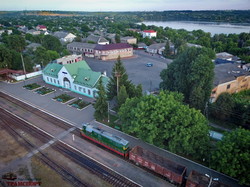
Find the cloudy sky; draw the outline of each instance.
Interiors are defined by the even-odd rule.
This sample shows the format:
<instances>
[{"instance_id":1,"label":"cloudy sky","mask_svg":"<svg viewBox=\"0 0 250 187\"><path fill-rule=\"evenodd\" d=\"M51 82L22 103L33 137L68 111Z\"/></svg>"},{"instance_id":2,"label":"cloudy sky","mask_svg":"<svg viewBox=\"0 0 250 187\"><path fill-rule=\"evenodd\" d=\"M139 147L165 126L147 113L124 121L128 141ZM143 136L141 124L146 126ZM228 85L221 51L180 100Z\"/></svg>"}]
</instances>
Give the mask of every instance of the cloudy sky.
<instances>
[{"instance_id":1,"label":"cloudy sky","mask_svg":"<svg viewBox=\"0 0 250 187\"><path fill-rule=\"evenodd\" d=\"M2 0L0 10L59 10L82 11L151 11L174 10L225 10L236 9L243 10L250 9L250 0Z\"/></svg>"}]
</instances>

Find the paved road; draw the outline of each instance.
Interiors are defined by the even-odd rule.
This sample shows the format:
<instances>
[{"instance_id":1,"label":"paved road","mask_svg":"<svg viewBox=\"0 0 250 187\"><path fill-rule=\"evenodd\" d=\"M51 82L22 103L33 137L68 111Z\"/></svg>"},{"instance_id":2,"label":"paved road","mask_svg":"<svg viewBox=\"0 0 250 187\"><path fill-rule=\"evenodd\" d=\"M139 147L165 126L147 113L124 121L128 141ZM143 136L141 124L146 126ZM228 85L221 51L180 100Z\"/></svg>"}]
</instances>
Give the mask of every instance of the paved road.
<instances>
[{"instance_id":1,"label":"paved road","mask_svg":"<svg viewBox=\"0 0 250 187\"><path fill-rule=\"evenodd\" d=\"M151 56L150 54L143 51L137 50L139 51L135 51L134 57L126 59L122 59L122 61L125 67L128 74L129 80L132 80L133 83L137 85L138 84L142 84L143 90L144 91L149 90L147 91L151 91L159 89L159 85L161 81L162 81L160 77L160 73L163 69L167 68L167 64L171 63L173 61L168 59L163 59L158 55ZM92 70L101 72L106 71L108 76L111 76L112 69L114 64L117 60L109 61L103 61L92 58L85 58ZM145 67L148 62L153 63L153 67Z\"/></svg>"}]
</instances>

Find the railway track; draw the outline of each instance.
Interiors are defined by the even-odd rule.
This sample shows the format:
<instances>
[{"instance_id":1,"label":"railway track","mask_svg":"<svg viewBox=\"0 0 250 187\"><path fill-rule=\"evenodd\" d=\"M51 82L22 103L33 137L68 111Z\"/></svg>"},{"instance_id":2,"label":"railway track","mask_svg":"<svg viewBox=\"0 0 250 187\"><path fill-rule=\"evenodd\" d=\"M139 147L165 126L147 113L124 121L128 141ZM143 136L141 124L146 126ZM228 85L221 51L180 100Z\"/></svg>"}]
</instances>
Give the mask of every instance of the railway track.
<instances>
[{"instance_id":1,"label":"railway track","mask_svg":"<svg viewBox=\"0 0 250 187\"><path fill-rule=\"evenodd\" d=\"M77 164L82 167L88 170L92 173L106 181L114 186L129 187L139 186L138 185L122 176L102 165L82 154L62 143L56 143L51 146L53 150L57 151ZM52 138L52 137L36 128L28 124L24 121L13 115L1 108L0 109L0 117L1 125L19 142L23 145L30 151L32 151L38 148L37 146L33 144L27 139L20 134L16 129L21 129L26 132L31 134L31 135L39 140L44 143L48 143ZM40 150L38 154L34 155L37 157L43 162L53 169L65 179L75 186L89 186L85 182L81 181L78 177L68 172L67 169L60 165L55 162L47 156Z\"/></svg>"},{"instance_id":2,"label":"railway track","mask_svg":"<svg viewBox=\"0 0 250 187\"><path fill-rule=\"evenodd\" d=\"M71 128L72 126L64 121L63 121L48 114L40 110L25 103L21 101L7 95L2 92L0 92L0 97L1 97L12 103L17 105L30 112L56 125L57 126L61 127L63 129L67 130Z\"/></svg>"}]
</instances>

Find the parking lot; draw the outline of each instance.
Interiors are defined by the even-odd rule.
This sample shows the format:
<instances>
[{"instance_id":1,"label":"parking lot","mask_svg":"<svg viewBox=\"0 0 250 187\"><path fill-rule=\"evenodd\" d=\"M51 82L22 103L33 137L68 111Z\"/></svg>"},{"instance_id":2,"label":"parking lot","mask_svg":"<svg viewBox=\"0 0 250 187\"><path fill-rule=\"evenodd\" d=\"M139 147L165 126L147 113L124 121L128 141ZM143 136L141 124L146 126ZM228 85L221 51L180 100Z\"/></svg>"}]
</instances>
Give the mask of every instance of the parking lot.
<instances>
[{"instance_id":1,"label":"parking lot","mask_svg":"<svg viewBox=\"0 0 250 187\"><path fill-rule=\"evenodd\" d=\"M168 64L172 62L172 60L168 59L164 59L162 58L158 55L152 55L144 51L140 50L136 50L135 52L134 50L134 57L129 58L120 60L123 62L123 63L126 69L129 79L130 80L135 84L142 84L143 89L144 93L146 90L149 91L153 91L159 89L159 83L162 81L160 77L160 72L167 67ZM87 62L93 71L97 71L102 72L106 71L108 76L111 76L112 69L114 64L117 60L107 61L102 61L97 59L91 58L87 58L85 57L86 62ZM148 63L152 63L154 65L151 67L147 67L146 64Z\"/></svg>"}]
</instances>

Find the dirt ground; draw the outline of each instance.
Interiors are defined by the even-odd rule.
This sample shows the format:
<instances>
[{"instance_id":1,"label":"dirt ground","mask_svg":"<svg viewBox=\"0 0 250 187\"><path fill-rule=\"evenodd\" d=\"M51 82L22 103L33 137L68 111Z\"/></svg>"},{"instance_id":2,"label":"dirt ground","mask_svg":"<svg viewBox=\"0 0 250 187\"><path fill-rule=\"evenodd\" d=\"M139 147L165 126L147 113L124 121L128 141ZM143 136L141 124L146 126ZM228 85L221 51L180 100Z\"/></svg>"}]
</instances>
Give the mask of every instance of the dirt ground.
<instances>
[{"instance_id":1,"label":"dirt ground","mask_svg":"<svg viewBox=\"0 0 250 187\"><path fill-rule=\"evenodd\" d=\"M4 168L5 164L9 163L11 161L22 157L28 153L26 149L22 146L9 134L4 130L2 126L0 126L0 145L1 149L0 154L0 169L3 168Z\"/></svg>"},{"instance_id":2,"label":"dirt ground","mask_svg":"<svg viewBox=\"0 0 250 187\"><path fill-rule=\"evenodd\" d=\"M89 171L87 169L83 168L77 164L73 162L69 159L61 154L55 151L51 148L48 148L43 152L52 159L56 161L60 164L63 164L67 170L84 181L89 185L87 186L100 187L111 187L112 185L105 181L93 174Z\"/></svg>"}]
</instances>

